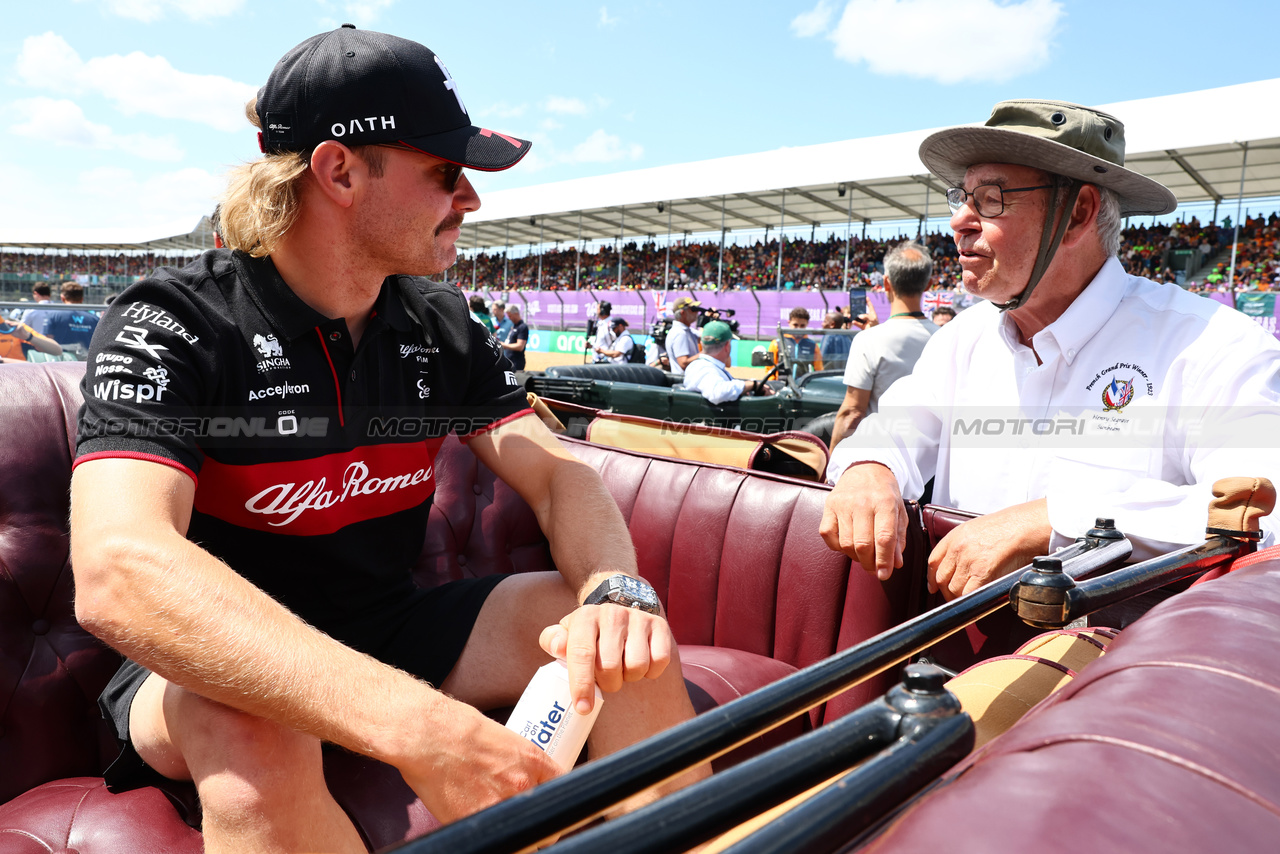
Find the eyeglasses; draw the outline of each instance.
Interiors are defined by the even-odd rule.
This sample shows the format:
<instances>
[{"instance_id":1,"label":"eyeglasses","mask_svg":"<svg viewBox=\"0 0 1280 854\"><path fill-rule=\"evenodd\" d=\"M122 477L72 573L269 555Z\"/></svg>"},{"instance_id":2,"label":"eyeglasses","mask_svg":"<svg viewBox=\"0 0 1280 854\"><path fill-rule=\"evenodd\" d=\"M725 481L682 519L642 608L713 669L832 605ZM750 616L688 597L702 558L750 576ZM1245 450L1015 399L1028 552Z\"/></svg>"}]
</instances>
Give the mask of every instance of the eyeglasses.
<instances>
[{"instance_id":1,"label":"eyeglasses","mask_svg":"<svg viewBox=\"0 0 1280 854\"><path fill-rule=\"evenodd\" d=\"M1004 211L1004 194L1030 191L1042 189L1050 189L1055 185L1046 185L1018 188L1003 188L994 184L984 184L975 187L973 191L967 192L962 188L954 187L947 190L946 196L949 207L953 214L959 212L964 206L969 198L973 198L976 211L981 216L988 218L999 217Z\"/></svg>"},{"instance_id":2,"label":"eyeglasses","mask_svg":"<svg viewBox=\"0 0 1280 854\"><path fill-rule=\"evenodd\" d=\"M438 170L442 177L442 183L446 191L451 193L455 192L464 168L462 165L443 160ZM390 143L374 143L379 147L384 147L404 151L411 151L430 156L435 156L399 141Z\"/></svg>"}]
</instances>

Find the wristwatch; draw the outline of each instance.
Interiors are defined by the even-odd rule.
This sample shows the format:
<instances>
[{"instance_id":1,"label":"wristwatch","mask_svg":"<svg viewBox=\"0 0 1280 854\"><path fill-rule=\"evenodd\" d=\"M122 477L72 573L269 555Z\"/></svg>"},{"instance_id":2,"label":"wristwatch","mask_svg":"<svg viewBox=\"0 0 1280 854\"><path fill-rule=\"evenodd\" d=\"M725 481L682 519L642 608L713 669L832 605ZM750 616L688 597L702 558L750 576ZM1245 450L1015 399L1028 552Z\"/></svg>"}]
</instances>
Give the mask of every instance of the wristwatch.
<instances>
[{"instance_id":1,"label":"wristwatch","mask_svg":"<svg viewBox=\"0 0 1280 854\"><path fill-rule=\"evenodd\" d=\"M663 615L662 605L653 587L643 580L624 574L618 574L609 577L599 584L583 601L584 605L612 603L627 607L633 607L659 616Z\"/></svg>"}]
</instances>

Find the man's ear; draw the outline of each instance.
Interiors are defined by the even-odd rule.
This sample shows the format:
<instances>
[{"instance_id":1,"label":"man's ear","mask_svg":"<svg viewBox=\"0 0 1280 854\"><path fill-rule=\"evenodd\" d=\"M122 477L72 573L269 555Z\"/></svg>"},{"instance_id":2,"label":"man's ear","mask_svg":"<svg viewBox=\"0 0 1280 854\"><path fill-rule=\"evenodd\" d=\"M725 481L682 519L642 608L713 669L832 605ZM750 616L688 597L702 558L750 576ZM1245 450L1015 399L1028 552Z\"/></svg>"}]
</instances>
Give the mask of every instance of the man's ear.
<instances>
[{"instance_id":1,"label":"man's ear","mask_svg":"<svg viewBox=\"0 0 1280 854\"><path fill-rule=\"evenodd\" d=\"M361 159L348 147L338 142L330 140L321 143L312 152L310 168L312 181L321 194L340 207L348 207L353 203L356 186L367 176L367 168Z\"/></svg>"},{"instance_id":2,"label":"man's ear","mask_svg":"<svg viewBox=\"0 0 1280 854\"><path fill-rule=\"evenodd\" d=\"M1082 237L1095 231L1093 227L1101 208L1101 195L1097 186L1087 183L1082 185L1071 212L1071 220L1062 240L1062 246L1072 246L1078 244Z\"/></svg>"}]
</instances>

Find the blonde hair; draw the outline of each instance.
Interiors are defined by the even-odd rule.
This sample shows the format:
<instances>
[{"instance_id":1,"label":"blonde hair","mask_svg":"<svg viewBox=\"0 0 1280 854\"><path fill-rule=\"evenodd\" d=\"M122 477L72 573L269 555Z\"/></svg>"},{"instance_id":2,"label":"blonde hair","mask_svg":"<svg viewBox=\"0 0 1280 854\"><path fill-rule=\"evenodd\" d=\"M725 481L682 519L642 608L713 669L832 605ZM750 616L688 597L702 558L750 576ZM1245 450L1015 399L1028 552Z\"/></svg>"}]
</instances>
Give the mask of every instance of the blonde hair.
<instances>
[{"instance_id":1,"label":"blonde hair","mask_svg":"<svg viewBox=\"0 0 1280 854\"><path fill-rule=\"evenodd\" d=\"M258 160L235 167L229 172L227 188L220 201L220 235L228 248L245 252L253 257L263 257L272 253L281 240L298 219L300 208L299 183L310 166L307 154L297 152L268 153ZM383 158L375 146L351 147L368 164L373 177L381 177L383 173ZM255 97L245 104L245 114L250 123L261 129Z\"/></svg>"}]
</instances>

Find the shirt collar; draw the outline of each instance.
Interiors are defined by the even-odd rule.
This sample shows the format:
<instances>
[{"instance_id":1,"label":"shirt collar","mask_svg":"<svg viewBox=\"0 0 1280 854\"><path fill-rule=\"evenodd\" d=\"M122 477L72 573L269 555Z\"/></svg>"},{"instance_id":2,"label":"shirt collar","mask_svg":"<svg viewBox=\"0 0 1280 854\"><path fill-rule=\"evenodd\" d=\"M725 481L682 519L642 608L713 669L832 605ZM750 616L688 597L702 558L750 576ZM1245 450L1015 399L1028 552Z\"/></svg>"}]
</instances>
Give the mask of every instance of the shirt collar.
<instances>
[{"instance_id":1,"label":"shirt collar","mask_svg":"<svg viewBox=\"0 0 1280 854\"><path fill-rule=\"evenodd\" d=\"M1106 261L1092 280L1060 316L1033 337L1032 343L1037 353L1046 358L1055 351L1061 354L1069 366L1085 345L1100 331L1117 309L1127 290L1127 275L1118 259L1113 256ZM1001 316L1000 333L1007 346L1015 353L1021 346L1017 328L1012 318L1006 313Z\"/></svg>"},{"instance_id":2,"label":"shirt collar","mask_svg":"<svg viewBox=\"0 0 1280 854\"><path fill-rule=\"evenodd\" d=\"M261 258L254 258L236 251L233 256L244 278L252 283L249 292L277 333L288 340L295 340L316 328L332 323L334 319L328 318L304 302L282 279L269 256ZM374 319L380 318L397 331L408 331L411 323L407 312L397 294L393 297L392 278L383 281L374 309Z\"/></svg>"}]
</instances>

